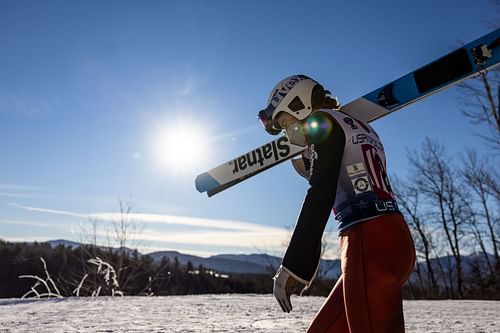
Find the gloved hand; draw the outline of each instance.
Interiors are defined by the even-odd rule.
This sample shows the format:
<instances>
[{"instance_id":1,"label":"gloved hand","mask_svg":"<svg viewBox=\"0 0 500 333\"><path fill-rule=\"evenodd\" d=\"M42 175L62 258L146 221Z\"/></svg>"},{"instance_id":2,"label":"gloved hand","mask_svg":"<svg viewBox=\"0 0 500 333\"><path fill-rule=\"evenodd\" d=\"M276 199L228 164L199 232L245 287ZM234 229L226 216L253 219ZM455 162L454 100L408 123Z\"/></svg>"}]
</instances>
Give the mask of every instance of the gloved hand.
<instances>
[{"instance_id":1,"label":"gloved hand","mask_svg":"<svg viewBox=\"0 0 500 333\"><path fill-rule=\"evenodd\" d=\"M273 293L276 299L281 307L283 311L289 313L292 309L292 305L290 300L290 296L299 284L299 281L294 278L288 271L285 267L281 266L280 267L274 277Z\"/></svg>"}]
</instances>

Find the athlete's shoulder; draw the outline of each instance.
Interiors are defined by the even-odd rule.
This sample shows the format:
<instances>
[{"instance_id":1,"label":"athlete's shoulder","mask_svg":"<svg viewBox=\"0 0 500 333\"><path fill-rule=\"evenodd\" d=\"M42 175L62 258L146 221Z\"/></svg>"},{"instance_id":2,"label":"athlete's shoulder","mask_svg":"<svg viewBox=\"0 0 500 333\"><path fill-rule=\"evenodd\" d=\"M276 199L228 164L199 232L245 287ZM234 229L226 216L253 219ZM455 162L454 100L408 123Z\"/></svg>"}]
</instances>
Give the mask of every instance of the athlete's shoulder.
<instances>
[{"instance_id":1,"label":"athlete's shoulder","mask_svg":"<svg viewBox=\"0 0 500 333\"><path fill-rule=\"evenodd\" d=\"M374 129L370 124L344 112L340 111L336 111L339 113L336 116L343 125L348 128L352 130L357 130L362 129L368 133L369 134L373 134L377 136L379 136L378 135Z\"/></svg>"},{"instance_id":2,"label":"athlete's shoulder","mask_svg":"<svg viewBox=\"0 0 500 333\"><path fill-rule=\"evenodd\" d=\"M320 117L324 117L328 119L335 125L337 125L342 128L344 123L345 124L350 124L351 120L349 119L353 118L343 112L338 110L328 109L320 109L313 113Z\"/></svg>"},{"instance_id":3,"label":"athlete's shoulder","mask_svg":"<svg viewBox=\"0 0 500 333\"><path fill-rule=\"evenodd\" d=\"M345 132L340 123L340 119L337 119L334 114L335 110L325 109L321 109L314 112L309 118L307 122L307 130L309 138L311 143L320 144L324 143L327 144L332 141L338 141L340 138L345 139Z\"/></svg>"}]
</instances>

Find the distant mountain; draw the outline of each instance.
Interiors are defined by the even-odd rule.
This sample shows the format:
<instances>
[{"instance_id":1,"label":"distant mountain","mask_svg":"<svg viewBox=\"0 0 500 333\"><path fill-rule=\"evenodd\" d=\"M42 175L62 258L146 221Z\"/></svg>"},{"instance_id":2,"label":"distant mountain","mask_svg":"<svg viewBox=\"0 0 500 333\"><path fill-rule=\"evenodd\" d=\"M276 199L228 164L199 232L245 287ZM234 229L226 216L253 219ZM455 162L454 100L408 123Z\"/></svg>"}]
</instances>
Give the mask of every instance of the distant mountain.
<instances>
[{"instance_id":1,"label":"distant mountain","mask_svg":"<svg viewBox=\"0 0 500 333\"><path fill-rule=\"evenodd\" d=\"M273 274L281 263L281 258L265 254L221 254L212 256L207 258L181 253L177 251L160 251L147 254L155 261L160 261L163 257L174 263L176 257L180 264L184 266L190 262L196 268L201 265L208 269L223 273L244 273L267 274ZM437 279L438 285L444 285L444 279L448 277L448 271L455 268L455 261L453 257L448 256L431 259L431 264ZM462 257L464 273L467 276L472 274L472 267L476 264L484 271L487 267L486 261L483 253L473 253ZM340 260L321 260L319 275L326 278L333 279L337 278L340 274ZM61 239L47 241L53 248L62 245L66 247L73 248L79 247L82 243ZM422 276L426 276L428 272L424 261L419 261L418 265L420 266ZM412 275L411 280L417 282L418 277L415 271ZM130 255L135 251L126 247L125 252ZM494 257L488 254L490 262L494 262Z\"/></svg>"},{"instance_id":2,"label":"distant mountain","mask_svg":"<svg viewBox=\"0 0 500 333\"><path fill-rule=\"evenodd\" d=\"M160 251L147 254L155 261L159 261L165 258L172 262L177 258L180 265L187 265L189 261L196 268L201 265L206 268L219 272L230 273L274 274L281 263L281 258L265 254L224 254L216 255L206 258L181 253L177 251ZM339 260L321 260L319 274L324 277L333 279L339 276L340 272L340 265ZM71 248L78 248L82 243L61 239L51 240L46 242L52 247L63 246ZM135 251L126 247L126 253L130 255Z\"/></svg>"},{"instance_id":3,"label":"distant mountain","mask_svg":"<svg viewBox=\"0 0 500 333\"><path fill-rule=\"evenodd\" d=\"M206 258L183 254L176 251L163 251L148 254L156 261L160 261L163 256L173 262L176 256L181 265L185 265L190 261L195 268L200 265L216 271L228 273L264 273L273 274L281 263L281 258L264 254L224 254L216 255ZM438 285L442 283L444 277L447 277L449 269L454 269L455 265L455 261L453 257L445 256L446 257L434 258L430 261L438 281ZM465 277L472 274L472 269L474 265L478 265L484 271L487 266L485 258L482 253L474 253L462 256L462 263ZM321 260L319 275L331 279L337 278L340 274L340 260ZM419 261L418 265L421 268L422 274L426 275L426 269L425 262ZM414 282L418 280L418 275L414 272L411 278ZM488 255L490 262L494 263L494 256Z\"/></svg>"},{"instance_id":4,"label":"distant mountain","mask_svg":"<svg viewBox=\"0 0 500 333\"><path fill-rule=\"evenodd\" d=\"M200 266L220 272L233 273L257 273L261 274L266 273L270 273L269 265L264 257L273 258L270 260L274 263L278 262L278 267L281 259L265 255L217 255L206 258L183 254L176 251L162 251L147 254L156 261L160 261L163 257L172 262L177 258L177 259L181 265L185 265L190 262L196 267ZM259 261L255 256L263 256Z\"/></svg>"},{"instance_id":5,"label":"distant mountain","mask_svg":"<svg viewBox=\"0 0 500 333\"><path fill-rule=\"evenodd\" d=\"M271 256L267 254L222 254L209 257L216 259L225 259L235 261L246 262L250 263L255 264L264 268L263 273L270 272L274 273L276 268L281 264L281 258L275 256Z\"/></svg>"},{"instance_id":6,"label":"distant mountain","mask_svg":"<svg viewBox=\"0 0 500 333\"><path fill-rule=\"evenodd\" d=\"M81 246L81 243L68 240L60 239L56 239L58 240L52 240L45 242L48 243L53 248L60 246L62 246L70 248L77 248Z\"/></svg>"},{"instance_id":7,"label":"distant mountain","mask_svg":"<svg viewBox=\"0 0 500 333\"><path fill-rule=\"evenodd\" d=\"M190 261L195 268L200 265L219 272L232 273L246 273L269 274L274 274L281 263L281 258L264 254L226 254L216 255L206 258L183 254L176 251L163 251L147 254L156 261L160 261L163 257L173 262L176 257L181 265L185 265ZM325 277L330 278L335 278L339 276L340 270L339 260L321 260L320 270L320 274Z\"/></svg>"},{"instance_id":8,"label":"distant mountain","mask_svg":"<svg viewBox=\"0 0 500 333\"><path fill-rule=\"evenodd\" d=\"M430 264L435 276L436 280L438 286L443 287L449 283L449 275L456 276L456 259L452 256L442 256L444 257L434 258L430 259ZM483 253L477 252L467 255L463 255L461 258L463 273L465 277L472 277L474 274L474 268L479 268L481 272L486 272L488 268L488 263ZM421 276L426 279L428 274L428 269L426 263L423 261L419 261L418 266L421 272ZM495 261L495 257L489 253L487 256L491 265L494 265ZM411 277L411 281L418 282L418 276L415 270ZM465 281L463 282L466 284L469 282ZM480 274L480 272L476 272L476 274Z\"/></svg>"},{"instance_id":9,"label":"distant mountain","mask_svg":"<svg viewBox=\"0 0 500 333\"><path fill-rule=\"evenodd\" d=\"M83 243L67 240L62 239L59 239L55 240L51 240L44 242L49 244L52 248L54 248L58 246L62 246L73 249L76 248L80 247ZM124 248L123 248L125 253L130 256L134 254L135 250L126 247ZM104 249L109 249L109 247L103 246L99 246L99 248ZM120 249L118 248L113 248L113 251L117 251Z\"/></svg>"}]
</instances>

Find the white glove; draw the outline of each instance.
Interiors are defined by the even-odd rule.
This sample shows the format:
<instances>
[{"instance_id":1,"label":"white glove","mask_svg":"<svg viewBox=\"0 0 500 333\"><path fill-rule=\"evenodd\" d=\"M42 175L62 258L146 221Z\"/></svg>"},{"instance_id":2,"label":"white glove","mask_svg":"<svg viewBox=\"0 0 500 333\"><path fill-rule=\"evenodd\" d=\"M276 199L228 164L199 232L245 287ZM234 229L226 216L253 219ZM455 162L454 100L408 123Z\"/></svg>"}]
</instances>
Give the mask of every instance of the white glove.
<instances>
[{"instance_id":1,"label":"white glove","mask_svg":"<svg viewBox=\"0 0 500 333\"><path fill-rule=\"evenodd\" d=\"M281 266L280 267L274 277L273 293L276 299L281 307L283 311L289 313L292 309L292 305L290 300L290 296L298 282L289 272L285 267Z\"/></svg>"}]
</instances>

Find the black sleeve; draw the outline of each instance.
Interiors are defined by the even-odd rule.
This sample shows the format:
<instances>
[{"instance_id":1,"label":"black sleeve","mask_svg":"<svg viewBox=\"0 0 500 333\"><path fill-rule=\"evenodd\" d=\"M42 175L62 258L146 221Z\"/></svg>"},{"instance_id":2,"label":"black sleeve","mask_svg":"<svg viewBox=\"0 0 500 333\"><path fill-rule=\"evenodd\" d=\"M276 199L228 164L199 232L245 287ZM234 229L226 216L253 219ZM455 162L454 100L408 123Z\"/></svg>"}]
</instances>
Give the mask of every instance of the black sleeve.
<instances>
[{"instance_id":1,"label":"black sleeve","mask_svg":"<svg viewBox=\"0 0 500 333\"><path fill-rule=\"evenodd\" d=\"M311 161L313 170L309 182L310 186L305 197L294 231L282 263L289 270L300 278L309 282L313 279L320 260L321 248L321 239L335 200L337 184L346 140L342 127L333 119L329 117L332 124L332 129L328 136L321 142L313 143Z\"/></svg>"}]
</instances>

